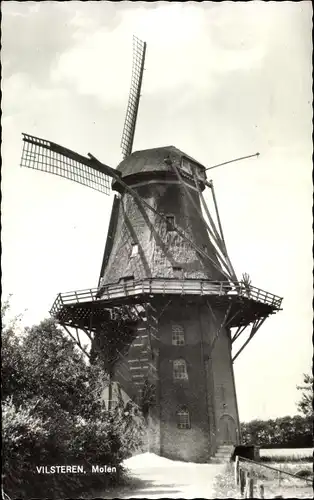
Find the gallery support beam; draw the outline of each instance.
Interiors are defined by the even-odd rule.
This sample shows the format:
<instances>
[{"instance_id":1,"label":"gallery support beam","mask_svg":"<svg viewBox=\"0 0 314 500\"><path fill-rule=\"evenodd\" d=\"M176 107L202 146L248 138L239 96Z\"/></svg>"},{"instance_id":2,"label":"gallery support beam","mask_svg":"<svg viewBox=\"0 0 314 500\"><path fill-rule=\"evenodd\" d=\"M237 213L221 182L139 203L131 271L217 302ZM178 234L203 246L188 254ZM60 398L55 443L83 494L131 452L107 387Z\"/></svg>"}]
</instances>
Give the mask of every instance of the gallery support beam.
<instances>
[{"instance_id":1,"label":"gallery support beam","mask_svg":"<svg viewBox=\"0 0 314 500\"><path fill-rule=\"evenodd\" d=\"M83 353L85 355L90 359L91 357L89 353L83 348L78 338L77 339L75 337L70 331L66 325L62 324L62 326L66 331L68 334L79 348ZM78 335L76 336L78 337Z\"/></svg>"},{"instance_id":2,"label":"gallery support beam","mask_svg":"<svg viewBox=\"0 0 314 500\"><path fill-rule=\"evenodd\" d=\"M254 322L251 328L251 332L248 338L244 343L241 348L240 348L232 359L232 363L233 362L237 359L240 354L252 339L258 330L266 319L266 315L264 318L259 319Z\"/></svg>"},{"instance_id":3,"label":"gallery support beam","mask_svg":"<svg viewBox=\"0 0 314 500\"><path fill-rule=\"evenodd\" d=\"M243 325L245 326L239 326L236 331L232 337L231 341L232 343L239 338L239 337L243 332L247 326L248 325Z\"/></svg>"}]
</instances>

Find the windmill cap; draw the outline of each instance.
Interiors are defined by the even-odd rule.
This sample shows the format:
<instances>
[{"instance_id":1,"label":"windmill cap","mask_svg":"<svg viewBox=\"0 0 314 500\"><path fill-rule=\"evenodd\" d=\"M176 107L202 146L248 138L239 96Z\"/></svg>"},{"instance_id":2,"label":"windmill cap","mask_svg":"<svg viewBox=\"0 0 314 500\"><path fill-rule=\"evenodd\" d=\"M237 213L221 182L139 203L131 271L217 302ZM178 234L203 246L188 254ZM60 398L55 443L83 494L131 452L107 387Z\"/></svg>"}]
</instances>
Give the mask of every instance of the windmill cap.
<instances>
[{"instance_id":1,"label":"windmill cap","mask_svg":"<svg viewBox=\"0 0 314 500\"><path fill-rule=\"evenodd\" d=\"M145 174L161 172L169 172L174 173L171 164L175 165L176 167L180 167L182 159L185 159L196 165L201 169L205 171L205 167L197 161L180 150L173 146L166 146L157 148L138 151L134 152L126 158L118 165L117 170L122 173L122 179L135 174Z\"/></svg>"}]
</instances>

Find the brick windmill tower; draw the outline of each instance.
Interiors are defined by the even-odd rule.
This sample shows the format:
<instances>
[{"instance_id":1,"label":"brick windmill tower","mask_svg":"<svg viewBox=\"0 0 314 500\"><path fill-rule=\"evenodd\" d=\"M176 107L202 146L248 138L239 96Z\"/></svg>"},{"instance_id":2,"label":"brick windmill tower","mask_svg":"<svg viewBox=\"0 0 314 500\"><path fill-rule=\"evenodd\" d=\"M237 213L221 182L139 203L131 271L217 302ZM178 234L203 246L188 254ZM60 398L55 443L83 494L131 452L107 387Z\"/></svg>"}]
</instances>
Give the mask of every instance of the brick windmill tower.
<instances>
[{"instance_id":1,"label":"brick windmill tower","mask_svg":"<svg viewBox=\"0 0 314 500\"><path fill-rule=\"evenodd\" d=\"M115 170L89 155L85 157L49 141L24 134L22 165L58 175L108 194L111 186L115 193L98 287L92 289L59 294L50 311L83 350L77 331L84 331L91 341L91 351L85 353L92 358L101 357L110 376L108 403L109 412L115 403L116 391L127 396L140 405L147 419L149 450L166 457L205 463L221 452L222 447L234 446L240 442L239 419L233 369L233 363L268 316L280 310L282 298L253 287L247 278L238 281L227 252L212 181L207 180L204 166L174 146L168 146L136 152L132 151L144 66L146 44L134 37L132 82L121 144L124 158ZM250 333L241 348L233 353L235 343L248 327ZM203 197L206 187L210 191L215 209L210 212Z\"/></svg>"}]
</instances>

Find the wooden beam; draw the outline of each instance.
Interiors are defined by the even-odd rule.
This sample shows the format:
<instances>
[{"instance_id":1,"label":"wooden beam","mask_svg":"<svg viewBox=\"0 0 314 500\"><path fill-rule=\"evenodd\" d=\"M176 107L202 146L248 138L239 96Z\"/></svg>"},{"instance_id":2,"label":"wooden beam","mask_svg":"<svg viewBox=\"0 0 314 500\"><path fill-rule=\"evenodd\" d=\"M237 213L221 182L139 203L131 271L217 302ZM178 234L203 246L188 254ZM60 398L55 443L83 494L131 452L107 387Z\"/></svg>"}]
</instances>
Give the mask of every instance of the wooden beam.
<instances>
[{"instance_id":1,"label":"wooden beam","mask_svg":"<svg viewBox=\"0 0 314 500\"><path fill-rule=\"evenodd\" d=\"M237 279L234 269L232 265L227 251L226 246L223 235L219 215L219 213L217 217L221 234L220 236L216 228L214 221L211 216L199 185L199 183L194 173L194 179L197 186L200 198L206 214L211 224L215 231L215 233L220 242L221 250L227 262L230 274L236 283ZM216 211L216 213L218 209L217 207Z\"/></svg>"},{"instance_id":2,"label":"wooden beam","mask_svg":"<svg viewBox=\"0 0 314 500\"><path fill-rule=\"evenodd\" d=\"M72 339L83 353L90 359L91 356L90 355L81 345L80 343L79 345L75 338L65 325L62 325L63 327L67 332Z\"/></svg>"},{"instance_id":3,"label":"wooden beam","mask_svg":"<svg viewBox=\"0 0 314 500\"><path fill-rule=\"evenodd\" d=\"M229 280L232 281L233 281L232 273L231 272L229 267L226 262L222 259L220 255L216 252L216 256L218 261L219 261L220 265L224 267L229 276Z\"/></svg>"},{"instance_id":4,"label":"wooden beam","mask_svg":"<svg viewBox=\"0 0 314 500\"><path fill-rule=\"evenodd\" d=\"M257 153L250 155L246 155L248 156L241 157L224 162L205 169L206 171L209 170L234 162L246 159L257 156L257 158L260 154L258 151Z\"/></svg>"},{"instance_id":5,"label":"wooden beam","mask_svg":"<svg viewBox=\"0 0 314 500\"><path fill-rule=\"evenodd\" d=\"M241 309L237 310L239 311L235 311L237 312L230 317L232 318L228 318L228 320L225 325L226 328L231 322L241 311Z\"/></svg>"},{"instance_id":6,"label":"wooden beam","mask_svg":"<svg viewBox=\"0 0 314 500\"><path fill-rule=\"evenodd\" d=\"M81 344L78 333L78 329L79 328L75 327L76 333L77 341L80 347L81 347Z\"/></svg>"},{"instance_id":7,"label":"wooden beam","mask_svg":"<svg viewBox=\"0 0 314 500\"><path fill-rule=\"evenodd\" d=\"M220 242L220 244L222 244L223 249L224 247L224 242L216 227L215 223L212 217L211 216L205 201L202 191L200 187L200 184L194 172L194 181L198 190L199 195L205 211L208 218L212 226L215 233L216 237ZM206 184L207 186L211 186L210 185L207 181Z\"/></svg>"},{"instance_id":8,"label":"wooden beam","mask_svg":"<svg viewBox=\"0 0 314 500\"><path fill-rule=\"evenodd\" d=\"M237 330L233 336L231 342L233 343L241 334L246 329L247 325L243 325L245 326L239 326Z\"/></svg>"},{"instance_id":9,"label":"wooden beam","mask_svg":"<svg viewBox=\"0 0 314 500\"><path fill-rule=\"evenodd\" d=\"M91 344L94 340L91 335L89 331L84 327L80 327L88 337L91 342Z\"/></svg>"},{"instance_id":10,"label":"wooden beam","mask_svg":"<svg viewBox=\"0 0 314 500\"><path fill-rule=\"evenodd\" d=\"M177 177L187 196L192 205L204 223L213 241L218 248L222 255L222 257L217 253L217 249L214 248L217 254L217 258L218 256L229 273L230 271L228 267L228 263L224 262L224 258L227 258L224 254L223 248L221 248L221 241L217 232L216 236L213 230L207 223L203 216L201 211L195 202L190 192L181 176L177 167L171 162L171 165ZM197 182L196 177L194 172L194 179L195 183Z\"/></svg>"},{"instance_id":11,"label":"wooden beam","mask_svg":"<svg viewBox=\"0 0 314 500\"><path fill-rule=\"evenodd\" d=\"M235 280L238 281L237 278L236 274L230 260L227 249L222 226L219 213L217 201L214 188L213 182L211 180L210 185L213 199L215 208L218 225L220 231L221 237L224 247L226 254L227 259L233 274L234 274Z\"/></svg>"},{"instance_id":12,"label":"wooden beam","mask_svg":"<svg viewBox=\"0 0 314 500\"><path fill-rule=\"evenodd\" d=\"M228 307L222 322L210 346L209 353L210 356L214 348L216 342L221 332L225 325L226 321L231 309L232 305L231 303Z\"/></svg>"},{"instance_id":13,"label":"wooden beam","mask_svg":"<svg viewBox=\"0 0 314 500\"><path fill-rule=\"evenodd\" d=\"M220 236L224 244L225 244L225 242L224 235L220 218L218 208L217 200L215 194L213 183L212 179L210 182L206 182L206 185L210 188L212 195L213 200L216 214L218 225L220 233Z\"/></svg>"},{"instance_id":14,"label":"wooden beam","mask_svg":"<svg viewBox=\"0 0 314 500\"><path fill-rule=\"evenodd\" d=\"M216 324L218 323L217 318L214 312L214 311L211 306L208 300L206 300L206 304L211 313L214 318Z\"/></svg>"},{"instance_id":15,"label":"wooden beam","mask_svg":"<svg viewBox=\"0 0 314 500\"><path fill-rule=\"evenodd\" d=\"M266 317L263 318L255 321L252 326L251 332L248 339L247 339L243 345L232 359L232 362L234 362L247 345L252 339L260 327L263 323L265 321Z\"/></svg>"},{"instance_id":16,"label":"wooden beam","mask_svg":"<svg viewBox=\"0 0 314 500\"><path fill-rule=\"evenodd\" d=\"M163 308L160 313L158 317L158 321L162 315L168 307L172 302L172 300L171 298Z\"/></svg>"}]
</instances>

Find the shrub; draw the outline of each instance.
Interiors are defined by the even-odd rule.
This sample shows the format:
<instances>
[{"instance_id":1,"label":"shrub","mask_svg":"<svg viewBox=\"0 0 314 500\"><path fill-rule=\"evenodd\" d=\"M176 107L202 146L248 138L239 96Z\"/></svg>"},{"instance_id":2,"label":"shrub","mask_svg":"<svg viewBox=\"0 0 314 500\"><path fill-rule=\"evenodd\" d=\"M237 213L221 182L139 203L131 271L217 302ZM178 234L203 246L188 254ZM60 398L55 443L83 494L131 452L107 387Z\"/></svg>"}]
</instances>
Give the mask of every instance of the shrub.
<instances>
[{"instance_id":1,"label":"shrub","mask_svg":"<svg viewBox=\"0 0 314 500\"><path fill-rule=\"evenodd\" d=\"M241 424L242 444L253 444L257 446L268 448L304 448L313 446L312 419L310 416L303 416L297 415L292 417L288 416L275 419L264 420L254 420L250 422Z\"/></svg>"},{"instance_id":2,"label":"shrub","mask_svg":"<svg viewBox=\"0 0 314 500\"><path fill-rule=\"evenodd\" d=\"M260 459L261 462L270 463L270 462L281 463L286 463L284 462L293 463L303 463L301 462L307 463L313 461L313 457L300 456L296 455L272 455L270 456L261 456Z\"/></svg>"},{"instance_id":3,"label":"shrub","mask_svg":"<svg viewBox=\"0 0 314 500\"><path fill-rule=\"evenodd\" d=\"M312 471L309 469L302 469L296 472L296 476L303 478L307 478L313 475L313 471Z\"/></svg>"},{"instance_id":4,"label":"shrub","mask_svg":"<svg viewBox=\"0 0 314 500\"><path fill-rule=\"evenodd\" d=\"M3 489L12 498L62 498L75 495L80 496L83 492L98 489L104 490L110 485L114 485L122 479L124 474L121 462L133 453L141 443L144 433L144 420L140 412L136 417L134 404L129 404L133 411L126 416L122 402L113 412L108 413L101 397L102 390L108 382L106 375L98 365L92 366L88 365L76 348L74 343L50 319L25 331L22 338L18 338L12 329L2 331L3 343L2 357L3 395ZM80 474L39 474L36 467L54 465L82 465L86 473ZM91 465L99 465L116 466L117 474L91 473Z\"/></svg>"}]
</instances>

